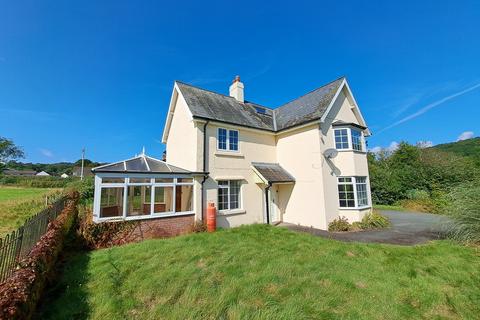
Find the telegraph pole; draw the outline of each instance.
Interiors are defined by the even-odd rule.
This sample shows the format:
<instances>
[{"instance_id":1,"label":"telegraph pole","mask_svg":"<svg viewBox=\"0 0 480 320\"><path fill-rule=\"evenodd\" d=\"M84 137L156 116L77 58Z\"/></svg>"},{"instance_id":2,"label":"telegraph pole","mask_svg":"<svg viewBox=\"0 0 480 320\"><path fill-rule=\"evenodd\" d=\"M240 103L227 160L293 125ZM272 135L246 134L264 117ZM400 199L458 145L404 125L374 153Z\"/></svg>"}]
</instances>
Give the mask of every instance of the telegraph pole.
<instances>
[{"instance_id":1,"label":"telegraph pole","mask_svg":"<svg viewBox=\"0 0 480 320\"><path fill-rule=\"evenodd\" d=\"M84 174L84 165L85 151L85 147L83 147L82 150L81 166L81 180L83 180Z\"/></svg>"}]
</instances>

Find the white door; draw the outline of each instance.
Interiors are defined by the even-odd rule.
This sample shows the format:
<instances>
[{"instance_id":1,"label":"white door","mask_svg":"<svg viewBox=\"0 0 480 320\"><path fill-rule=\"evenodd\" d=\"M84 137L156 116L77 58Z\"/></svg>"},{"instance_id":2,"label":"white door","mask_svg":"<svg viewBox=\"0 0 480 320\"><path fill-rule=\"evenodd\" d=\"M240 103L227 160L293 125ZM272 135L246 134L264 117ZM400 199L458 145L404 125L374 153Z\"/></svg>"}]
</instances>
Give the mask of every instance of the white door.
<instances>
[{"instance_id":1,"label":"white door","mask_svg":"<svg viewBox=\"0 0 480 320\"><path fill-rule=\"evenodd\" d=\"M278 205L278 187L276 186L272 186L269 191L270 206L269 207L270 219L270 223L275 223L280 221L280 215Z\"/></svg>"}]
</instances>

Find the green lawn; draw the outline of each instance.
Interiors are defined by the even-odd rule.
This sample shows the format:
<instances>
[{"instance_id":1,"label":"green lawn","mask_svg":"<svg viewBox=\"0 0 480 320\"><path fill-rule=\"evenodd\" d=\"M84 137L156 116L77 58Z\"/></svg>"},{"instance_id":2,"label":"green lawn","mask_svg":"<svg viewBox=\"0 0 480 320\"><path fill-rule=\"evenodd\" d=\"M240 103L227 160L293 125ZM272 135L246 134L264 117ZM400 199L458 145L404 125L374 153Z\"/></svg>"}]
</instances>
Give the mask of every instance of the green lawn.
<instances>
[{"instance_id":1,"label":"green lawn","mask_svg":"<svg viewBox=\"0 0 480 320\"><path fill-rule=\"evenodd\" d=\"M45 195L54 193L60 189L37 188L5 187L1 186L0 189L0 237L2 237L21 226L25 220L45 207Z\"/></svg>"},{"instance_id":2,"label":"green lawn","mask_svg":"<svg viewBox=\"0 0 480 320\"><path fill-rule=\"evenodd\" d=\"M48 292L36 318L49 319L344 319L409 319L413 318L440 319L478 318L480 310L480 249L456 245L448 241L439 241L415 247L405 247L386 245L344 243L292 232L285 229L263 225L253 225L218 232L214 234L201 233L164 240L155 240L86 253L77 253L66 262L62 276Z\"/></svg>"},{"instance_id":3,"label":"green lawn","mask_svg":"<svg viewBox=\"0 0 480 320\"><path fill-rule=\"evenodd\" d=\"M374 209L383 210L403 211L407 211L407 209L399 205L373 205Z\"/></svg>"}]
</instances>

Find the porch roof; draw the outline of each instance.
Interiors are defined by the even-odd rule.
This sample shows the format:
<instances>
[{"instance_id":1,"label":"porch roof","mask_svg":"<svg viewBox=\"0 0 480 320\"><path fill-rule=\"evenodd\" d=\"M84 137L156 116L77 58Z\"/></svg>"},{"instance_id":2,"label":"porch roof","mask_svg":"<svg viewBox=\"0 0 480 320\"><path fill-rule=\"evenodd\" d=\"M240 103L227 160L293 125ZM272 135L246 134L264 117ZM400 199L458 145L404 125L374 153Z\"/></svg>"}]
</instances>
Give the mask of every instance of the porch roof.
<instances>
[{"instance_id":1,"label":"porch roof","mask_svg":"<svg viewBox=\"0 0 480 320\"><path fill-rule=\"evenodd\" d=\"M252 165L255 171L266 181L271 184L276 183L291 183L295 182L295 178L291 175L283 168L277 163L252 162Z\"/></svg>"},{"instance_id":2,"label":"porch roof","mask_svg":"<svg viewBox=\"0 0 480 320\"><path fill-rule=\"evenodd\" d=\"M97 167L92 169L92 173L133 173L156 174L200 174L200 172L193 172L168 164L164 161L148 156L142 153L138 156L129 159L116 162Z\"/></svg>"}]
</instances>

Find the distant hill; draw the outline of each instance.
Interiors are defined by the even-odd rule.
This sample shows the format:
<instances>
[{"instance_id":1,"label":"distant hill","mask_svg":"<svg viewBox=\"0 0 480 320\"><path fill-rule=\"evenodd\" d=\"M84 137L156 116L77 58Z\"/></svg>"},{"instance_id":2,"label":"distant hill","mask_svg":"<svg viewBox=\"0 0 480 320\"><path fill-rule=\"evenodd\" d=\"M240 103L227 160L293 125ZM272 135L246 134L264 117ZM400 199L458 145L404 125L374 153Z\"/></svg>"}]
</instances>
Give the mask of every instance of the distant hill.
<instances>
[{"instance_id":1,"label":"distant hill","mask_svg":"<svg viewBox=\"0 0 480 320\"><path fill-rule=\"evenodd\" d=\"M461 141L437 145L431 148L445 152L454 153L457 155L472 158L478 163L480 163L480 136L475 138L469 139Z\"/></svg>"},{"instance_id":2,"label":"distant hill","mask_svg":"<svg viewBox=\"0 0 480 320\"><path fill-rule=\"evenodd\" d=\"M71 162L64 162L47 164L37 163L26 163L11 161L4 165L0 167L0 169L5 168L20 170L33 170L37 172L44 171L50 174L50 175L59 176L64 173L71 175L73 168L81 165L81 159L73 163ZM104 164L102 163L94 162L85 158L84 163L85 167L94 167Z\"/></svg>"}]
</instances>

